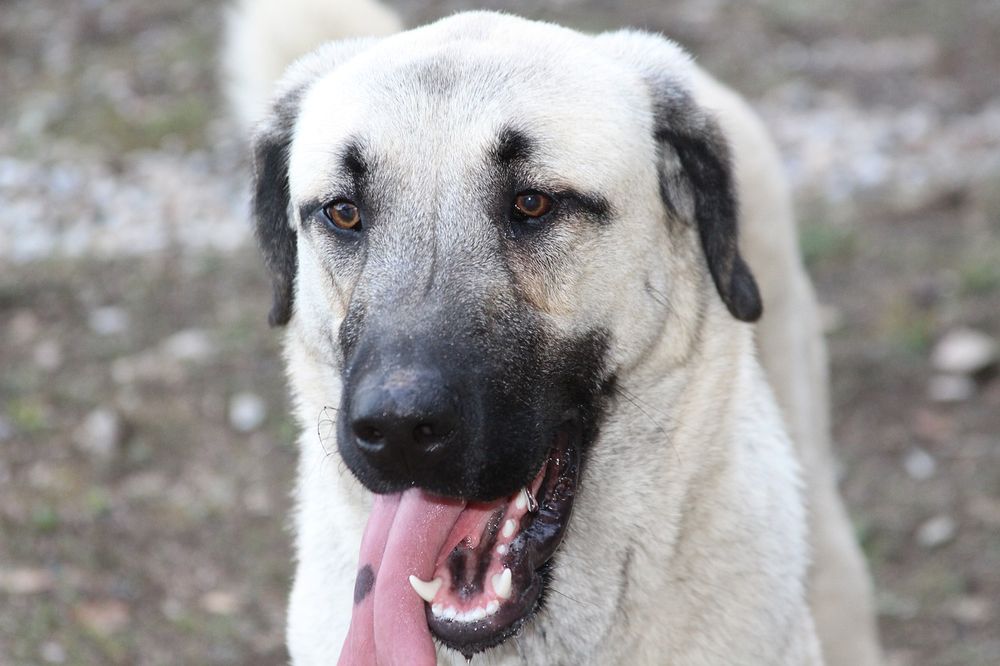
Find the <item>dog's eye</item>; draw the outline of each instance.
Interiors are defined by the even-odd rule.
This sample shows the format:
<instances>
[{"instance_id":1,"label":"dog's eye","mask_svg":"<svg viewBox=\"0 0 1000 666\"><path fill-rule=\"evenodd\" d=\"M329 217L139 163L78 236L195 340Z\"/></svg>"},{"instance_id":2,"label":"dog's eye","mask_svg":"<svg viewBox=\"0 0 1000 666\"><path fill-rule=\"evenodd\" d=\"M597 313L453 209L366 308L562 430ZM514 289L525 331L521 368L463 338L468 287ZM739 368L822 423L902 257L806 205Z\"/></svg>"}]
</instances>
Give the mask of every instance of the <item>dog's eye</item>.
<instances>
[{"instance_id":1,"label":"dog's eye","mask_svg":"<svg viewBox=\"0 0 1000 666\"><path fill-rule=\"evenodd\" d=\"M513 204L515 212L520 216L530 218L539 218L547 214L551 209L553 203L551 197L543 193L532 191L527 191L517 195Z\"/></svg>"},{"instance_id":2,"label":"dog's eye","mask_svg":"<svg viewBox=\"0 0 1000 666\"><path fill-rule=\"evenodd\" d=\"M346 230L360 230L361 224L361 216L358 207L352 202L345 200L337 200L324 207L323 211L328 221L338 228Z\"/></svg>"}]
</instances>

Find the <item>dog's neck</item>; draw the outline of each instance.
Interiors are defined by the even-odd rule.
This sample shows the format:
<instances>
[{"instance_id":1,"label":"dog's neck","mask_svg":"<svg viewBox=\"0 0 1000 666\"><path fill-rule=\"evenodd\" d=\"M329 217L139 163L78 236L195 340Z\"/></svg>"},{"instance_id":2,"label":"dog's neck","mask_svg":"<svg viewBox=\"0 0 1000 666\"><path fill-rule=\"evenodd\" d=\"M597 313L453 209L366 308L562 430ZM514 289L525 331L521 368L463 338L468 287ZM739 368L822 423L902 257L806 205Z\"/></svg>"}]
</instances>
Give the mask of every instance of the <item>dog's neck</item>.
<instances>
[{"instance_id":1,"label":"dog's neck","mask_svg":"<svg viewBox=\"0 0 1000 666\"><path fill-rule=\"evenodd\" d=\"M775 404L754 353L752 328L731 319L723 309L709 308L706 332L692 352L700 357L697 362L620 377L612 409L590 453L576 512L587 519L574 521L559 556L555 572L545 610L525 631L519 647L529 663L550 663L552 653L564 655L559 663L663 663L663 632L676 632L668 642L695 664L729 647L710 643L724 635L747 643L750 654L762 655L758 663L794 663L800 646L757 646L758 636L776 635L766 623L793 624L809 621L804 609L796 606L806 561L789 554L800 552L785 542L803 537L804 525L797 498L783 496L781 489L794 484L759 485L769 474L794 476L798 473L790 457L772 456L769 452L789 445L784 434L764 425L775 422ZM737 626L717 609L750 606L758 626ZM719 632L690 631L699 622L716 622ZM787 469L763 469L766 460L789 460ZM582 637L574 628L582 626L605 629ZM751 563L752 570L736 571L732 562ZM634 621L616 621L623 612ZM668 357L653 349L653 358ZM724 605L716 597L729 596Z\"/></svg>"}]
</instances>

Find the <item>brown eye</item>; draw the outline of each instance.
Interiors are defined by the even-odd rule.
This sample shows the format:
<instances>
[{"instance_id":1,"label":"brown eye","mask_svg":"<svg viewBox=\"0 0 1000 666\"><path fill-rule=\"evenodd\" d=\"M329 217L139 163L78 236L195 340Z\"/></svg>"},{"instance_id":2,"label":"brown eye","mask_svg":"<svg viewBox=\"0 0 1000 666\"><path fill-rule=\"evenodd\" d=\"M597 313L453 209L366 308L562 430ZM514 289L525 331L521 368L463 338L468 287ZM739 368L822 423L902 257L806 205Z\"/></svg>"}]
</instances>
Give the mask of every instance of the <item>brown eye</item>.
<instances>
[{"instance_id":1,"label":"brown eye","mask_svg":"<svg viewBox=\"0 0 1000 666\"><path fill-rule=\"evenodd\" d=\"M329 204L324 208L324 212L329 221L338 228L346 230L356 230L360 228L360 212L357 206L350 201L340 200Z\"/></svg>"},{"instance_id":2,"label":"brown eye","mask_svg":"<svg viewBox=\"0 0 1000 666\"><path fill-rule=\"evenodd\" d=\"M552 206L552 199L547 195L537 192L523 192L516 197L514 201L514 207L517 213L526 217L533 218L538 218L543 216L551 210Z\"/></svg>"}]
</instances>

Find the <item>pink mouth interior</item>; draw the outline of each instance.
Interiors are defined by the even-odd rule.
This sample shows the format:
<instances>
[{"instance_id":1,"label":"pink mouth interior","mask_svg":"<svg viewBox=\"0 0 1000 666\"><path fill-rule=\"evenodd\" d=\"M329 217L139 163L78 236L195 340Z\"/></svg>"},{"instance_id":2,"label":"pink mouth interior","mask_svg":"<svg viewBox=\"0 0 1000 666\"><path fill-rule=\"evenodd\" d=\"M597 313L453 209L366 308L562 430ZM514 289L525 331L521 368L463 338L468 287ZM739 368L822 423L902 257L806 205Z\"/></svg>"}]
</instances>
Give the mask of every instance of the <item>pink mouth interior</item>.
<instances>
[{"instance_id":1,"label":"pink mouth interior","mask_svg":"<svg viewBox=\"0 0 1000 666\"><path fill-rule=\"evenodd\" d=\"M339 662L340 666L433 666L436 662L434 646L427 623L424 601L409 583L411 574L425 581L442 580L430 606L434 615L449 621L474 622L497 612L506 600L493 587L504 571L503 554L521 530L521 520L530 508L517 499L522 491L489 503L470 503L431 496L420 489L410 489L401 494L376 496L362 542L352 619ZM531 491L537 494L545 469L531 483Z\"/></svg>"}]
</instances>

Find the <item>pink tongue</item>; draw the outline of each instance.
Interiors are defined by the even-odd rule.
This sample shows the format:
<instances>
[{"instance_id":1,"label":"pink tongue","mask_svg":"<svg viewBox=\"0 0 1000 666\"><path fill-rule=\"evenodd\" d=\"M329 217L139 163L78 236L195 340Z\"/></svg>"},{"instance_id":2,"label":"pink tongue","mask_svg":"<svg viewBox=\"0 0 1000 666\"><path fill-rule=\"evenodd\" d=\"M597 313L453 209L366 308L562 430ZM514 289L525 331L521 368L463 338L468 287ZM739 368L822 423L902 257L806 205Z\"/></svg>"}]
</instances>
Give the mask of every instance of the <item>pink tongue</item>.
<instances>
[{"instance_id":1,"label":"pink tongue","mask_svg":"<svg viewBox=\"0 0 1000 666\"><path fill-rule=\"evenodd\" d=\"M362 541L354 607L350 627L338 662L339 666L433 666L436 662L434 647L426 621L423 601L408 583L411 574L426 580L431 580L439 553L465 506L463 502L430 497L417 488L398 495L377 495Z\"/></svg>"}]
</instances>

